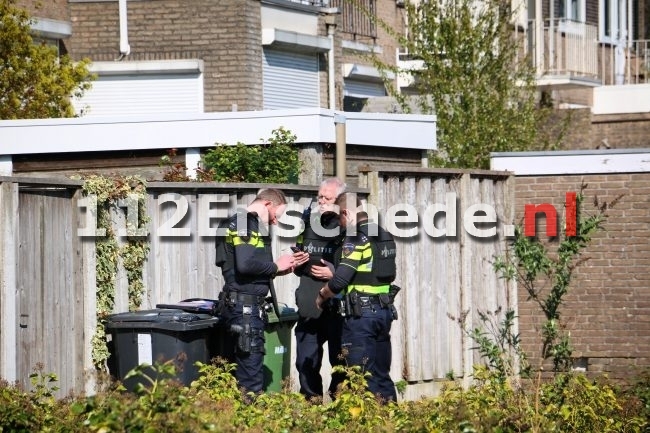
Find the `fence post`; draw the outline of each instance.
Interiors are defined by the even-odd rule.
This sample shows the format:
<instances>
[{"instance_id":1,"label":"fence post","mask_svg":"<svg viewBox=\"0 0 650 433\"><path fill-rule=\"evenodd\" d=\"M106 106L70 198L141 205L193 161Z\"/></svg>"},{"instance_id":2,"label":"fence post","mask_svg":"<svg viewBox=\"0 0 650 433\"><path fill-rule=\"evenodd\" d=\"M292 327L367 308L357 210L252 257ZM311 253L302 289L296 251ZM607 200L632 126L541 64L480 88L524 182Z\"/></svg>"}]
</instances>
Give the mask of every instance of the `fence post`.
<instances>
[{"instance_id":1,"label":"fence post","mask_svg":"<svg viewBox=\"0 0 650 433\"><path fill-rule=\"evenodd\" d=\"M472 204L471 199L473 196L471 188L471 177L469 173L463 173L460 178L459 191L460 226L458 229L458 233L460 245L460 291L461 295L460 304L460 310L461 314L467 313L466 321L463 326L473 326L472 280L473 272L472 266L473 254L471 246L471 239L464 227L462 219L464 211ZM463 382L466 387L471 384L474 360L473 359L473 345L463 330L461 333L462 343L462 348Z\"/></svg>"},{"instance_id":2,"label":"fence post","mask_svg":"<svg viewBox=\"0 0 650 433\"><path fill-rule=\"evenodd\" d=\"M96 281L96 254L95 237L86 237L81 240L81 253L80 266L81 273L77 277L78 283L83 286L83 331L82 367L84 372L94 372L95 368L92 357L92 351L93 349L92 340L95 334L97 322L96 310L97 300L96 294L97 290ZM78 215L72 220L77 222L79 228L86 222L82 222L79 207L79 201L84 195L83 191L80 187L72 197L72 208L77 209ZM93 395L96 391L95 374L84 374L84 390L87 395ZM90 212L90 208L85 211Z\"/></svg>"},{"instance_id":3,"label":"fence post","mask_svg":"<svg viewBox=\"0 0 650 433\"><path fill-rule=\"evenodd\" d=\"M1 182L0 187L0 314L0 376L10 383L17 381L17 327L18 319L15 313L18 311L17 304L16 270L17 263L18 227L18 184L13 182Z\"/></svg>"}]
</instances>

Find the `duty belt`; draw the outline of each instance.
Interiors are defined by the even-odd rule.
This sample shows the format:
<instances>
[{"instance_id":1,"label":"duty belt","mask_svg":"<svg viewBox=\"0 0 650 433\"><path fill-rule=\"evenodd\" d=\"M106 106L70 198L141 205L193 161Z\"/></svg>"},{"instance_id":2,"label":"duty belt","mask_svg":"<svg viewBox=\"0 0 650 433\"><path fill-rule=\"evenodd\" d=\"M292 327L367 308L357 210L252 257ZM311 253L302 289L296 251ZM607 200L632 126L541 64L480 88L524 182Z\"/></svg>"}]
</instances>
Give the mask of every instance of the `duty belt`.
<instances>
[{"instance_id":1,"label":"duty belt","mask_svg":"<svg viewBox=\"0 0 650 433\"><path fill-rule=\"evenodd\" d=\"M265 300L265 296L260 296L242 293L234 292L236 291L231 291L228 296L232 302L241 302L247 304L254 304L259 305L263 304Z\"/></svg>"},{"instance_id":2,"label":"duty belt","mask_svg":"<svg viewBox=\"0 0 650 433\"><path fill-rule=\"evenodd\" d=\"M374 304L376 305L380 304L380 299L378 295L366 295L362 296L359 296L358 299L362 306L370 305Z\"/></svg>"}]
</instances>

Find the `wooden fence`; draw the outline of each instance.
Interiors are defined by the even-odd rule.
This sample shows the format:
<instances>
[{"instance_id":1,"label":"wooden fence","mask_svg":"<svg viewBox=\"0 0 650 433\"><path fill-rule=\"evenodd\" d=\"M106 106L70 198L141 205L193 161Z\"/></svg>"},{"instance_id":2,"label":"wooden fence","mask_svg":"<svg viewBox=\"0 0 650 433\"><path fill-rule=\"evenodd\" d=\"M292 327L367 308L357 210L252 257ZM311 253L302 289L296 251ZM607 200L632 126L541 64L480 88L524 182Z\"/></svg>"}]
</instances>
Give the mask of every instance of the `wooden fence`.
<instances>
[{"instance_id":1,"label":"wooden fence","mask_svg":"<svg viewBox=\"0 0 650 433\"><path fill-rule=\"evenodd\" d=\"M504 240L501 230L504 223L511 224L514 217L513 180L504 173L418 169L405 172L364 169L360 172L358 193L378 209L381 222L388 221L387 212L393 206L413 206L419 223L407 225L419 231L415 237L398 237L398 283L403 289L397 300L400 318L393 326L393 363L391 373L394 380L408 380L405 399L416 399L423 395L433 395L448 372L467 379L477 358L471 342L453 319L467 314L466 326L479 326L476 311L516 308L515 290L496 276L491 266L492 257L503 252ZM0 365L0 377L28 386L33 367L40 363L45 371L59 375L60 396L73 392L93 393L91 342L96 323L95 238L78 235L89 228L80 182L74 181L5 177L0 179ZM146 290L142 310L192 297L215 298L224 282L214 262L214 229L219 219L238 206L248 204L262 184L149 183L146 210L151 219L149 230L150 251L144 272ZM463 211L478 203L485 203L496 211L498 236L483 238L470 236L463 225ZM316 194L316 186L280 185L292 203L307 206ZM276 279L279 302L293 306L297 277L289 275ZM456 210L456 233L452 236L432 237L434 210L444 210L452 193L456 200L446 208L447 218L435 218L436 226L442 233L451 222L452 208ZM127 280L123 269L118 271L115 312L128 311ZM278 254L288 249L293 239L279 236L274 229L274 253ZM115 227L124 227L125 216L121 211L114 214ZM478 226L486 230L492 225L479 222ZM295 371L292 365L292 380L297 383ZM326 364L323 376L328 377Z\"/></svg>"}]
</instances>

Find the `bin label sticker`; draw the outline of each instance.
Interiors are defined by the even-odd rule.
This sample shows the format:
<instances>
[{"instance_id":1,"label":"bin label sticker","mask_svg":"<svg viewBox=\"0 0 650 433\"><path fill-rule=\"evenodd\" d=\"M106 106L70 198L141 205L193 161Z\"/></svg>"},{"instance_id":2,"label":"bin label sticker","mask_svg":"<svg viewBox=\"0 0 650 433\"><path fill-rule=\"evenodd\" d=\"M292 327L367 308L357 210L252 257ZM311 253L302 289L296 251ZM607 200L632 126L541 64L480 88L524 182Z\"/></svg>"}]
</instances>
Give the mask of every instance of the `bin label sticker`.
<instances>
[{"instance_id":1,"label":"bin label sticker","mask_svg":"<svg viewBox=\"0 0 650 433\"><path fill-rule=\"evenodd\" d=\"M153 365L152 358L152 353L151 334L137 334L138 338L137 340L138 350L138 364L145 364Z\"/></svg>"},{"instance_id":2,"label":"bin label sticker","mask_svg":"<svg viewBox=\"0 0 650 433\"><path fill-rule=\"evenodd\" d=\"M276 355L281 354L283 354L287 352L287 348L284 346L276 346L275 349L275 353Z\"/></svg>"}]
</instances>

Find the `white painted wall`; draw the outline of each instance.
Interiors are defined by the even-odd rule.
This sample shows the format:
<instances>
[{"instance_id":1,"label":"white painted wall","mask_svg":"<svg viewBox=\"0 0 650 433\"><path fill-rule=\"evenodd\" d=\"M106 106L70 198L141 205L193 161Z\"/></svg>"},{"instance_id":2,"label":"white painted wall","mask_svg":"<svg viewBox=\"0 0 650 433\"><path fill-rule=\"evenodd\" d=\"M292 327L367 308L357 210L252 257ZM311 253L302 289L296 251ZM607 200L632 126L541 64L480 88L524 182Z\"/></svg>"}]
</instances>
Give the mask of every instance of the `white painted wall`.
<instances>
[{"instance_id":1,"label":"white painted wall","mask_svg":"<svg viewBox=\"0 0 650 433\"><path fill-rule=\"evenodd\" d=\"M288 31L310 35L318 35L318 15L314 12L308 12L283 8L275 7L271 5L262 5L261 12L261 24L262 28L275 28Z\"/></svg>"},{"instance_id":2,"label":"white painted wall","mask_svg":"<svg viewBox=\"0 0 650 433\"><path fill-rule=\"evenodd\" d=\"M645 113L650 112L650 84L636 84L632 85L604 86L594 88L592 114L616 114L639 113Z\"/></svg>"}]
</instances>

